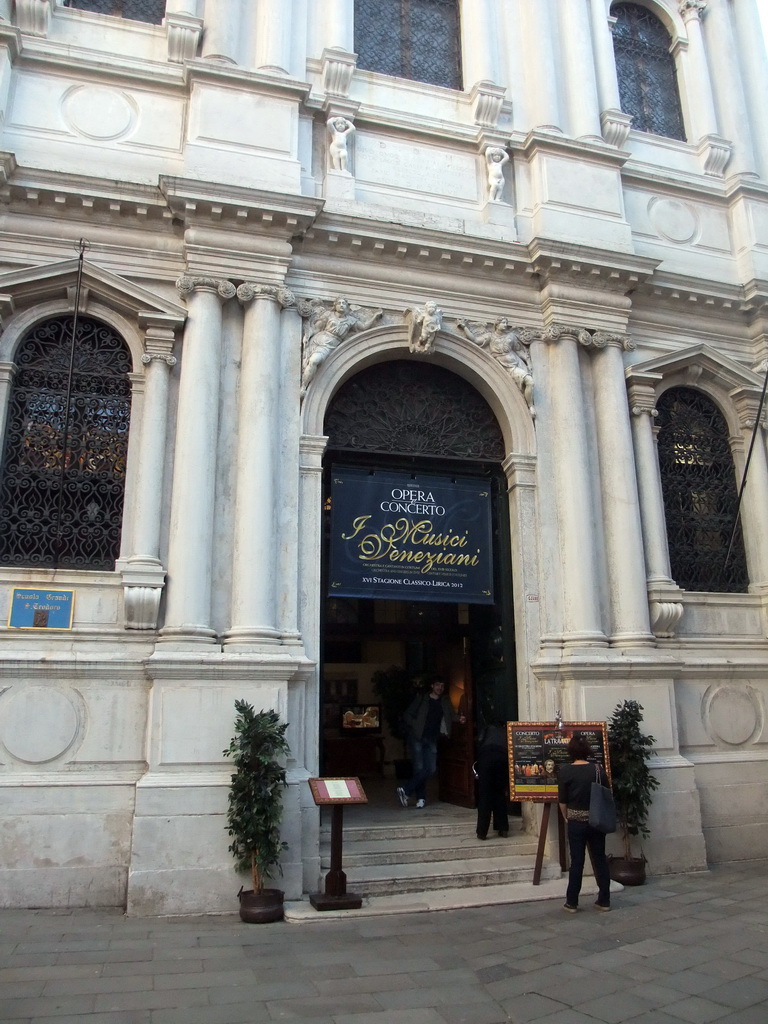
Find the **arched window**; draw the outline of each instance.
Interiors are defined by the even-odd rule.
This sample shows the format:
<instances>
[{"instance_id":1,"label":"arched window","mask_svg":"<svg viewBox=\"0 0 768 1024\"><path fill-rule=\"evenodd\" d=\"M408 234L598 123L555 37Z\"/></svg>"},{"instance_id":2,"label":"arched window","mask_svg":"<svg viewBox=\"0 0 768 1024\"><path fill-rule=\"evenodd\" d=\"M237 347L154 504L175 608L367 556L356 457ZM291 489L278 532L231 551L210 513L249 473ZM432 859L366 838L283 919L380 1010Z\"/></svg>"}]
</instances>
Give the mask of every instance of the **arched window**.
<instances>
[{"instance_id":1,"label":"arched window","mask_svg":"<svg viewBox=\"0 0 768 1024\"><path fill-rule=\"evenodd\" d=\"M165 0L65 0L63 6L71 8L154 24L160 24L164 18L166 4Z\"/></svg>"},{"instance_id":2,"label":"arched window","mask_svg":"<svg viewBox=\"0 0 768 1024\"><path fill-rule=\"evenodd\" d=\"M674 58L670 52L670 38L663 24L646 7L632 3L613 4L610 13L617 19L612 33L622 112L633 116L632 129L652 133L674 139L686 140L682 117Z\"/></svg>"},{"instance_id":3,"label":"arched window","mask_svg":"<svg viewBox=\"0 0 768 1024\"><path fill-rule=\"evenodd\" d=\"M505 448L501 431L492 411L483 397L466 381L446 369L430 364L394 360L372 366L359 373L339 389L326 416L324 429L329 438L328 448L338 451L358 451L479 461L500 462L505 456Z\"/></svg>"},{"instance_id":4,"label":"arched window","mask_svg":"<svg viewBox=\"0 0 768 1024\"><path fill-rule=\"evenodd\" d=\"M726 558L737 517L738 496L733 462L729 445L727 423L716 406L705 394L687 387L676 387L664 392L657 403L659 432L658 449L672 576L679 586L687 590L711 592L745 592L749 584L741 528L738 524L727 565Z\"/></svg>"},{"instance_id":5,"label":"arched window","mask_svg":"<svg viewBox=\"0 0 768 1024\"><path fill-rule=\"evenodd\" d=\"M67 316L39 323L21 342L15 358L18 369L12 384L0 477L0 565L100 570L113 570L120 546L131 395L130 383L131 357L125 342L106 324L79 316L73 347L73 317Z\"/></svg>"},{"instance_id":6,"label":"arched window","mask_svg":"<svg viewBox=\"0 0 768 1024\"><path fill-rule=\"evenodd\" d=\"M354 42L360 68L372 71L454 89L462 89L459 14L457 0L355 0L354 15Z\"/></svg>"}]
</instances>

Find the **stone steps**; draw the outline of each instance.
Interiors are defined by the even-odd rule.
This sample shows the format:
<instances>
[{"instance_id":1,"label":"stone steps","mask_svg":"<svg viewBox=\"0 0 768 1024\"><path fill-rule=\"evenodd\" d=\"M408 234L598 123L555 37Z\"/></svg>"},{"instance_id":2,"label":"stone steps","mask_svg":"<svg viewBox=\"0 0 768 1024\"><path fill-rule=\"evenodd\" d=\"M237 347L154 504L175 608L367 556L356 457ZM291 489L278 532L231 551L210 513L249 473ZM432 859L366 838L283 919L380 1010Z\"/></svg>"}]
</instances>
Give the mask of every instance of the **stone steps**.
<instances>
[{"instance_id":1,"label":"stone steps","mask_svg":"<svg viewBox=\"0 0 768 1024\"><path fill-rule=\"evenodd\" d=\"M344 828L342 867L347 877L347 890L368 897L380 897L459 888L496 886L532 882L537 840L523 832L521 820L513 818L510 824L510 836L504 840L491 832L487 841L480 841L468 827L472 821L431 822L426 820L411 824L404 822L356 825ZM326 825L321 831L321 872L328 872L330 865L330 830ZM544 863L542 880L560 878L559 866Z\"/></svg>"}]
</instances>

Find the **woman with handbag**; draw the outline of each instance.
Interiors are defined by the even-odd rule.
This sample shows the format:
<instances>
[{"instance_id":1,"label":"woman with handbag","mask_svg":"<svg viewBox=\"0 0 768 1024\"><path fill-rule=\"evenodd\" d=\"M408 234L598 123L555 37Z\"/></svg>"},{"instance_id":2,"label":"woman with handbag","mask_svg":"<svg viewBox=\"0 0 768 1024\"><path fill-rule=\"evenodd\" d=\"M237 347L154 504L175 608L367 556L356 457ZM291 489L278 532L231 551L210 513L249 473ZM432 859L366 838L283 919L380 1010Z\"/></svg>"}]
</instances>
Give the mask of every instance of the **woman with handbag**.
<instances>
[{"instance_id":1,"label":"woman with handbag","mask_svg":"<svg viewBox=\"0 0 768 1024\"><path fill-rule=\"evenodd\" d=\"M566 912L575 913L578 909L578 902L582 881L586 850L589 848L598 889L598 897L594 907L605 912L610 911L610 880L608 863L605 851L605 834L592 827L589 823L590 796L592 784L597 781L607 788L610 784L604 768L589 760L592 752L589 744L584 737L578 735L571 738L567 746L567 751L572 763L561 767L558 776L558 801L561 812L566 821L570 856L569 878L564 908Z\"/></svg>"}]
</instances>

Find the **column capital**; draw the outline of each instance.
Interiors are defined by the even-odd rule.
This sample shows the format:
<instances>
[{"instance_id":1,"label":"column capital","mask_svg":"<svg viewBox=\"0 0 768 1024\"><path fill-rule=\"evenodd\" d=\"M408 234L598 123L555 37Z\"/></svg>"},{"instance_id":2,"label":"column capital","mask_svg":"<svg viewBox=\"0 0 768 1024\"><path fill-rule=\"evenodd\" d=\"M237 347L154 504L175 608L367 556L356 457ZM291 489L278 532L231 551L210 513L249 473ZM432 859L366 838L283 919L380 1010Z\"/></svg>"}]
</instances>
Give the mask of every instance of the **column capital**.
<instances>
[{"instance_id":1,"label":"column capital","mask_svg":"<svg viewBox=\"0 0 768 1024\"><path fill-rule=\"evenodd\" d=\"M236 293L235 287L229 280L225 279L183 275L176 281L176 288L182 297L187 297L196 290L214 292L223 300L231 299Z\"/></svg>"},{"instance_id":2,"label":"column capital","mask_svg":"<svg viewBox=\"0 0 768 1024\"><path fill-rule=\"evenodd\" d=\"M761 389L754 387L747 386L738 388L732 391L729 396L733 402L737 414L739 426L743 430L753 430L760 410L760 423L761 427L766 427L766 408L764 404L761 410Z\"/></svg>"},{"instance_id":3,"label":"column capital","mask_svg":"<svg viewBox=\"0 0 768 1024\"><path fill-rule=\"evenodd\" d=\"M140 361L145 365L147 365L154 361L164 362L169 368L176 365L177 359L172 355L168 353L157 351L148 352L143 353Z\"/></svg>"},{"instance_id":4,"label":"column capital","mask_svg":"<svg viewBox=\"0 0 768 1024\"><path fill-rule=\"evenodd\" d=\"M145 366L154 359L164 360L169 366L175 365L176 359L171 355L175 338L175 333L173 329L158 327L150 327L145 330L144 341L145 352L140 359Z\"/></svg>"},{"instance_id":5,"label":"column capital","mask_svg":"<svg viewBox=\"0 0 768 1024\"><path fill-rule=\"evenodd\" d=\"M679 12L686 23L693 19L698 20L705 12L707 8L707 0L680 0L678 7Z\"/></svg>"},{"instance_id":6,"label":"column capital","mask_svg":"<svg viewBox=\"0 0 768 1024\"><path fill-rule=\"evenodd\" d=\"M302 471L314 471L318 473L322 471L322 460L328 441L328 437L323 435L301 435L299 442L299 455L300 467Z\"/></svg>"},{"instance_id":7,"label":"column capital","mask_svg":"<svg viewBox=\"0 0 768 1024\"><path fill-rule=\"evenodd\" d=\"M244 282L238 286L236 292L238 300L244 305L256 299L266 299L278 303L283 309L295 304L295 297L291 291L283 286L268 285L251 282Z\"/></svg>"},{"instance_id":8,"label":"column capital","mask_svg":"<svg viewBox=\"0 0 768 1024\"><path fill-rule=\"evenodd\" d=\"M608 347L614 347L625 351L634 349L634 342L626 335L613 333L601 330L595 330L571 324L553 323L542 329L520 329L520 339L529 344L534 341L539 340L550 343L559 341L564 338L570 338L586 348L593 349L602 349Z\"/></svg>"},{"instance_id":9,"label":"column capital","mask_svg":"<svg viewBox=\"0 0 768 1024\"><path fill-rule=\"evenodd\" d=\"M585 346L595 349L601 349L609 347L617 348L622 351L630 351L635 349L635 343L626 335L597 330L592 333L590 342Z\"/></svg>"}]
</instances>

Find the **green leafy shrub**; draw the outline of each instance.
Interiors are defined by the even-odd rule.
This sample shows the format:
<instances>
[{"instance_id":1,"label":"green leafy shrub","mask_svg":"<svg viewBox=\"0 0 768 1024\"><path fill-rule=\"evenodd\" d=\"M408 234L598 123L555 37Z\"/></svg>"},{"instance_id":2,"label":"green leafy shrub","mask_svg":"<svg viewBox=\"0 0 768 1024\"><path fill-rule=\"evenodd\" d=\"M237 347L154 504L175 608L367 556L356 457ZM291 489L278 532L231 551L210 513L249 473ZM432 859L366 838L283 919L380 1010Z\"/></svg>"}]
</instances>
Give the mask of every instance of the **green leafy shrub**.
<instances>
[{"instance_id":1,"label":"green leafy shrub","mask_svg":"<svg viewBox=\"0 0 768 1024\"><path fill-rule=\"evenodd\" d=\"M282 790L287 786L285 769L276 758L289 754L289 747L285 737L287 723L281 723L278 713L273 710L255 712L253 706L242 700L235 701L236 714L235 733L223 755L231 758L235 766L229 793L226 830L233 840L229 847L240 871L251 871L254 892L263 892L265 878L280 870L279 860L282 852L288 845L281 841L280 828L282 817Z\"/></svg>"},{"instance_id":2,"label":"green leafy shrub","mask_svg":"<svg viewBox=\"0 0 768 1024\"><path fill-rule=\"evenodd\" d=\"M643 707L636 701L626 700L617 705L608 724L608 737L612 776L612 785L619 829L624 845L626 860L632 859L631 837L639 835L646 839L650 834L647 820L652 800L652 793L660 785L647 764L653 753L654 736L641 733L640 724L643 720Z\"/></svg>"}]
</instances>

